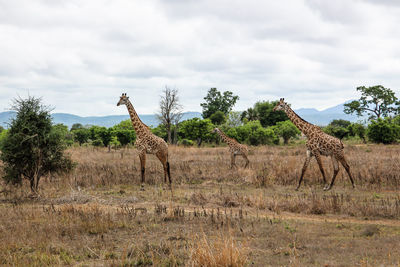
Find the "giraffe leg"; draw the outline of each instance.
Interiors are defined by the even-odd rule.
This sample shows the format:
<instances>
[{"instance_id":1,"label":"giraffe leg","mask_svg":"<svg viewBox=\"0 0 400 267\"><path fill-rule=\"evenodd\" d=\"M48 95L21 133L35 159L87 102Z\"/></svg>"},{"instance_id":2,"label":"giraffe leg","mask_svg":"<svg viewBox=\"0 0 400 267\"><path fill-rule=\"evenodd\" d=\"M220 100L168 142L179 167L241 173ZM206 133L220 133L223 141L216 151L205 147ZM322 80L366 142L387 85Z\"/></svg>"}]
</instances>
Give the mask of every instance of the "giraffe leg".
<instances>
[{"instance_id":1,"label":"giraffe leg","mask_svg":"<svg viewBox=\"0 0 400 267\"><path fill-rule=\"evenodd\" d=\"M232 152L231 155L231 169L235 167L237 167L235 163L235 160L236 154Z\"/></svg>"},{"instance_id":2,"label":"giraffe leg","mask_svg":"<svg viewBox=\"0 0 400 267\"><path fill-rule=\"evenodd\" d=\"M245 160L246 161L245 166L244 168L248 168L249 164L249 160L246 154L242 154L242 155Z\"/></svg>"},{"instance_id":3,"label":"giraffe leg","mask_svg":"<svg viewBox=\"0 0 400 267\"><path fill-rule=\"evenodd\" d=\"M141 187L143 190L145 179L145 173L146 157L146 152L144 150L139 152L139 156L141 165Z\"/></svg>"},{"instance_id":4,"label":"giraffe leg","mask_svg":"<svg viewBox=\"0 0 400 267\"><path fill-rule=\"evenodd\" d=\"M297 191L299 188L303 179L305 172L310 162L312 154L311 155L311 151L307 150L307 156L303 166L301 175L299 181L299 183L295 190Z\"/></svg>"},{"instance_id":5,"label":"giraffe leg","mask_svg":"<svg viewBox=\"0 0 400 267\"><path fill-rule=\"evenodd\" d=\"M169 162L167 160L167 155L165 155L165 153L161 151L160 151L156 153L156 155L162 164L163 165L164 173L164 183L168 182L167 181L167 173L171 184L171 179L169 173Z\"/></svg>"},{"instance_id":6,"label":"giraffe leg","mask_svg":"<svg viewBox=\"0 0 400 267\"><path fill-rule=\"evenodd\" d=\"M323 178L324 185L328 184L327 183L325 174L322 163L321 156L319 152L315 152L313 153L316 159Z\"/></svg>"},{"instance_id":7,"label":"giraffe leg","mask_svg":"<svg viewBox=\"0 0 400 267\"><path fill-rule=\"evenodd\" d=\"M329 184L331 185L327 185L324 187L324 191L326 191L330 190L333 186L335 179L339 171L339 167L338 160L337 161L336 157L332 156L331 158L332 158L333 167L334 171L331 183Z\"/></svg>"},{"instance_id":8,"label":"giraffe leg","mask_svg":"<svg viewBox=\"0 0 400 267\"><path fill-rule=\"evenodd\" d=\"M352 187L355 188L354 180L353 179L352 175L350 171L350 167L347 162L344 156L343 156L338 159L341 163L345 169L348 174L349 177L352 184Z\"/></svg>"}]
</instances>

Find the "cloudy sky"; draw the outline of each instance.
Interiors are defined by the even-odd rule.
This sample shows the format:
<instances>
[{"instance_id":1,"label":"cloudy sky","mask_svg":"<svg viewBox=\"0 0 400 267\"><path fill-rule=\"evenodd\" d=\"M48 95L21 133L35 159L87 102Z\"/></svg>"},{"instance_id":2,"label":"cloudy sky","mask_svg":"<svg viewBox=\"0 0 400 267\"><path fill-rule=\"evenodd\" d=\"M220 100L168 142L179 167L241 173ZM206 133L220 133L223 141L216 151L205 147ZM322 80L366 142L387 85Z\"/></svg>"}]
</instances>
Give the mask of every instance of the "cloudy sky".
<instances>
[{"instance_id":1,"label":"cloudy sky","mask_svg":"<svg viewBox=\"0 0 400 267\"><path fill-rule=\"evenodd\" d=\"M179 89L180 98L185 111L201 111L200 105L209 88L216 87L221 91L230 90L241 97L234 110L244 110L260 100L274 100L283 97L295 108L301 107L323 109L358 97L356 86L382 84L400 94L400 0L338 0L334 1L316 0L248 1L230 0L112 0L66 0L0 0L0 112L7 110L13 98L31 96L42 97L45 103L54 107L54 112L65 112L84 116L95 115L126 114L126 110L116 104L122 92L127 92L139 114L157 113L160 92L166 86Z\"/></svg>"}]
</instances>

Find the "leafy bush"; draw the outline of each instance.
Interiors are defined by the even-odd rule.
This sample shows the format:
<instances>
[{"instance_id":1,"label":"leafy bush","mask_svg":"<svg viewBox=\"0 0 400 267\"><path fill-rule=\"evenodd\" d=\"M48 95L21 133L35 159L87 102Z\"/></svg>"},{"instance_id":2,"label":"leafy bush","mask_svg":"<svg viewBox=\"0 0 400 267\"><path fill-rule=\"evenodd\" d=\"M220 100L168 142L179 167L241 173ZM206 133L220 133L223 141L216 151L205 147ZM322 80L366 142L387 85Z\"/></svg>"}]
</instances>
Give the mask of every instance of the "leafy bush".
<instances>
[{"instance_id":1,"label":"leafy bush","mask_svg":"<svg viewBox=\"0 0 400 267\"><path fill-rule=\"evenodd\" d=\"M90 133L89 129L84 128L80 128L72 131L73 135L74 141L79 143L79 145L81 145L88 142L88 141L90 137Z\"/></svg>"},{"instance_id":2,"label":"leafy bush","mask_svg":"<svg viewBox=\"0 0 400 267\"><path fill-rule=\"evenodd\" d=\"M227 135L230 137L235 138L238 142L243 143L247 143L251 145L279 144L279 139L271 127L267 128L262 128L260 121L250 121L244 125L234 128L232 128L227 131Z\"/></svg>"},{"instance_id":3,"label":"leafy bush","mask_svg":"<svg viewBox=\"0 0 400 267\"><path fill-rule=\"evenodd\" d=\"M284 142L284 144L288 144L290 138L294 138L299 135L300 135L301 132L300 131L290 120L285 120L287 121L282 121L277 123L276 126L273 127L274 132L279 136L283 138Z\"/></svg>"},{"instance_id":4,"label":"leafy bush","mask_svg":"<svg viewBox=\"0 0 400 267\"><path fill-rule=\"evenodd\" d=\"M210 116L210 118L211 122L215 125L220 125L226 122L226 118L225 114L221 111L216 111L215 113Z\"/></svg>"},{"instance_id":5,"label":"leafy bush","mask_svg":"<svg viewBox=\"0 0 400 267\"><path fill-rule=\"evenodd\" d=\"M180 142L182 145L186 147L193 146L194 142L191 140L186 139L182 139Z\"/></svg>"},{"instance_id":6,"label":"leafy bush","mask_svg":"<svg viewBox=\"0 0 400 267\"><path fill-rule=\"evenodd\" d=\"M30 181L30 186L32 191L37 191L40 179L44 175L54 172L67 172L73 168L73 164L69 156L64 154L66 147L61 132L58 127L53 127L50 114L48 108L41 104L41 100L30 96L27 100L20 99L16 99L13 108L17 113L16 117L11 121L10 128L1 148L1 152L0 158L4 163L4 179L7 183L20 184L24 178Z\"/></svg>"},{"instance_id":7,"label":"leafy bush","mask_svg":"<svg viewBox=\"0 0 400 267\"><path fill-rule=\"evenodd\" d=\"M349 128L347 128L349 132L348 135L351 136L357 136L365 142L366 132L366 128L363 124L359 123L352 123L352 124L347 127Z\"/></svg>"},{"instance_id":8,"label":"leafy bush","mask_svg":"<svg viewBox=\"0 0 400 267\"><path fill-rule=\"evenodd\" d=\"M198 118L192 118L194 119L186 120L180 123L179 130L179 136L184 139L188 139L194 141L196 141L199 147L201 145L203 141L209 142L216 139L216 135L212 134L212 129L214 128L214 124L208 119L204 119L202 120Z\"/></svg>"},{"instance_id":9,"label":"leafy bush","mask_svg":"<svg viewBox=\"0 0 400 267\"><path fill-rule=\"evenodd\" d=\"M368 139L376 143L380 143L387 144L395 142L396 140L400 138L400 126L394 123L390 118L388 118L384 119L372 120L370 124L368 126L367 133Z\"/></svg>"}]
</instances>

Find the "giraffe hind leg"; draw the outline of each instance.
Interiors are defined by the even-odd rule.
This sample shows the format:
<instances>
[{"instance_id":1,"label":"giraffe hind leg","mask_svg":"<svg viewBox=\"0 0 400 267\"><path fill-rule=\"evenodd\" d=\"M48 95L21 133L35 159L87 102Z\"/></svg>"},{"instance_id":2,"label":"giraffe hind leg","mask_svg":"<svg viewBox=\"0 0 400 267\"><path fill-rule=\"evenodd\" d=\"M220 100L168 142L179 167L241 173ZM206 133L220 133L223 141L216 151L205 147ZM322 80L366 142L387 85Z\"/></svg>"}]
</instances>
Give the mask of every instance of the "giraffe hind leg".
<instances>
[{"instance_id":1,"label":"giraffe hind leg","mask_svg":"<svg viewBox=\"0 0 400 267\"><path fill-rule=\"evenodd\" d=\"M163 152L157 152L156 155L162 164L163 165L164 175L164 182L167 183L167 175L168 177L170 185L172 183L170 173L170 166L168 160L168 154L167 154Z\"/></svg>"},{"instance_id":2,"label":"giraffe hind leg","mask_svg":"<svg viewBox=\"0 0 400 267\"><path fill-rule=\"evenodd\" d=\"M303 179L305 172L310 162L311 158L312 155L310 151L308 149L307 154L307 156L303 166L301 175L299 181L298 185L295 190L299 190L299 188Z\"/></svg>"},{"instance_id":3,"label":"giraffe hind leg","mask_svg":"<svg viewBox=\"0 0 400 267\"><path fill-rule=\"evenodd\" d=\"M355 188L354 180L353 179L350 169L350 167L346 160L344 156L343 156L338 159L345 169L348 174L350 180L352 184L352 187Z\"/></svg>"},{"instance_id":4,"label":"giraffe hind leg","mask_svg":"<svg viewBox=\"0 0 400 267\"><path fill-rule=\"evenodd\" d=\"M141 165L141 187L143 190L145 179L145 173L146 157L146 153L145 151L141 151L139 154L140 161Z\"/></svg>"},{"instance_id":5,"label":"giraffe hind leg","mask_svg":"<svg viewBox=\"0 0 400 267\"><path fill-rule=\"evenodd\" d=\"M331 158L332 158L333 167L334 171L332 179L330 184L325 186L324 189L324 191L328 191L329 190L333 187L335 179L339 171L339 167L338 160L337 161L336 157L332 156Z\"/></svg>"},{"instance_id":6,"label":"giraffe hind leg","mask_svg":"<svg viewBox=\"0 0 400 267\"><path fill-rule=\"evenodd\" d=\"M233 153L231 153L231 169L237 167L235 161L235 159L236 155Z\"/></svg>"}]
</instances>

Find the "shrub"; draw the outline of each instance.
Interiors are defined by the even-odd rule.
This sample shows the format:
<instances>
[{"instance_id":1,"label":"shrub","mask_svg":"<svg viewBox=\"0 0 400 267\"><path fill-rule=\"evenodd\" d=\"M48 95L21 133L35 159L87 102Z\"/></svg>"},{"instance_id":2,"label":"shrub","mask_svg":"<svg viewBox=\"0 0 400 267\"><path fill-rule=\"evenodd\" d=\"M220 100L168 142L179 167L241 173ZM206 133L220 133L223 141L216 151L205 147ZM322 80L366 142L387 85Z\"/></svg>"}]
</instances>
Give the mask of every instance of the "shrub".
<instances>
[{"instance_id":1,"label":"shrub","mask_svg":"<svg viewBox=\"0 0 400 267\"><path fill-rule=\"evenodd\" d=\"M279 136L283 138L284 142L284 144L288 144L290 138L294 138L299 135L300 135L300 130L289 120L285 120L287 121L282 121L277 123L276 125L273 129L275 133Z\"/></svg>"},{"instance_id":2,"label":"shrub","mask_svg":"<svg viewBox=\"0 0 400 267\"><path fill-rule=\"evenodd\" d=\"M218 111L216 112L210 116L210 118L211 122L215 125L220 125L226 122L226 118L225 114L221 111Z\"/></svg>"},{"instance_id":3,"label":"shrub","mask_svg":"<svg viewBox=\"0 0 400 267\"><path fill-rule=\"evenodd\" d=\"M395 142L399 137L400 139L400 126L394 123L390 118L388 118L384 119L372 120L370 124L368 125L367 134L368 138L372 141L376 143L380 143L387 144Z\"/></svg>"},{"instance_id":4,"label":"shrub","mask_svg":"<svg viewBox=\"0 0 400 267\"><path fill-rule=\"evenodd\" d=\"M27 100L19 99L15 99L13 108L17 113L16 117L11 121L10 128L1 148L2 152L0 158L4 163L4 180L9 183L16 184L21 183L23 178L30 180L30 186L32 191L37 191L40 178L44 175L54 172L67 172L73 168L73 164L69 156L63 154L66 148L61 131L56 127L53 128L49 109L41 104L41 100L30 96Z\"/></svg>"}]
</instances>

